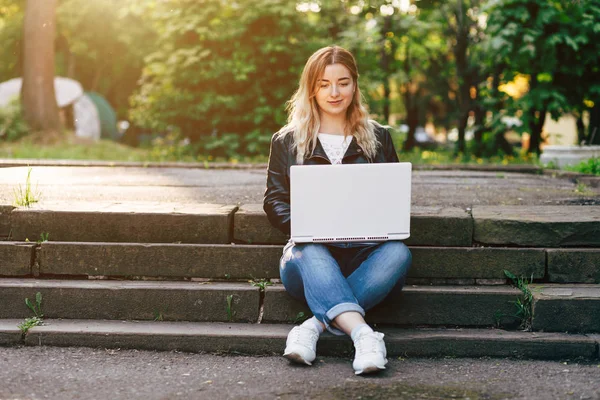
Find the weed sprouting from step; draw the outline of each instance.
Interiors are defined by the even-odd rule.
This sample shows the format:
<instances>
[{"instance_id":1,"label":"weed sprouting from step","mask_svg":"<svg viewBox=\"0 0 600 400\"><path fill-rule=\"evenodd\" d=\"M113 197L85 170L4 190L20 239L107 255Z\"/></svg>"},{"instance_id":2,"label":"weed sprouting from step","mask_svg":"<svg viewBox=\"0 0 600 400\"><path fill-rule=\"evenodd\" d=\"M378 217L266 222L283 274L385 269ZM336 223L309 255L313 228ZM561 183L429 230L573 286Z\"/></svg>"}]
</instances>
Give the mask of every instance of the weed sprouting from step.
<instances>
[{"instance_id":1,"label":"weed sprouting from step","mask_svg":"<svg viewBox=\"0 0 600 400\"><path fill-rule=\"evenodd\" d=\"M247 281L254 287L258 287L260 292L265 292L267 286L270 286L274 284L269 280L267 279L260 279L252 278L254 279Z\"/></svg>"},{"instance_id":2,"label":"weed sprouting from step","mask_svg":"<svg viewBox=\"0 0 600 400\"><path fill-rule=\"evenodd\" d=\"M42 232L40 235L40 239L35 243L40 244L46 242L49 240L49 233L47 232Z\"/></svg>"},{"instance_id":3,"label":"weed sprouting from step","mask_svg":"<svg viewBox=\"0 0 600 400\"><path fill-rule=\"evenodd\" d=\"M30 207L34 203L39 202L40 194L37 190L37 186L35 190L32 188L31 181L31 174L32 168L29 168L26 180L24 187L19 184L17 188L14 189L14 206L19 206Z\"/></svg>"},{"instance_id":4,"label":"weed sprouting from step","mask_svg":"<svg viewBox=\"0 0 600 400\"><path fill-rule=\"evenodd\" d=\"M596 194L585 183L577 181L577 185L574 191L575 193L586 196L590 196Z\"/></svg>"},{"instance_id":5,"label":"weed sprouting from step","mask_svg":"<svg viewBox=\"0 0 600 400\"><path fill-rule=\"evenodd\" d=\"M26 318L22 323L18 325L18 327L21 331L24 336L27 333L30 328L44 324L43 323L42 319L36 317L29 317L31 318Z\"/></svg>"},{"instance_id":6,"label":"weed sprouting from step","mask_svg":"<svg viewBox=\"0 0 600 400\"><path fill-rule=\"evenodd\" d=\"M166 313L168 310L168 306L164 311L161 309L154 309L153 311L154 319L152 320L157 321L163 321L164 319L164 313Z\"/></svg>"},{"instance_id":7,"label":"weed sprouting from step","mask_svg":"<svg viewBox=\"0 0 600 400\"><path fill-rule=\"evenodd\" d=\"M254 287L259 287L259 310L257 320L257 324L261 324L264 314L264 301L266 289L267 286L271 286L273 284L270 280L266 279L261 279L253 278L248 282Z\"/></svg>"},{"instance_id":8,"label":"weed sprouting from step","mask_svg":"<svg viewBox=\"0 0 600 400\"><path fill-rule=\"evenodd\" d=\"M529 284L533 283L533 273L529 280L523 276L517 277L512 273L510 271L504 270L504 274L511 280L514 286L522 292L522 296L517 298L514 303L517 308L517 312L513 315L521 321L519 328L523 330L530 331L532 326L532 318L533 294L529 288Z\"/></svg>"},{"instance_id":9,"label":"weed sprouting from step","mask_svg":"<svg viewBox=\"0 0 600 400\"><path fill-rule=\"evenodd\" d=\"M44 324L43 323L43 314L41 306L42 304L42 295L40 292L36 292L35 303L34 305L28 298L25 299L25 303L30 310L34 313L34 317L27 318L20 324L18 326L24 336L30 328Z\"/></svg>"},{"instance_id":10,"label":"weed sprouting from step","mask_svg":"<svg viewBox=\"0 0 600 400\"><path fill-rule=\"evenodd\" d=\"M301 311L302 312L298 312L293 322L295 323L293 324L298 324L303 322L309 318L305 313Z\"/></svg>"},{"instance_id":11,"label":"weed sprouting from step","mask_svg":"<svg viewBox=\"0 0 600 400\"><path fill-rule=\"evenodd\" d=\"M233 310L233 299L234 295L228 295L226 298L226 309L228 321L233 322L234 319L237 312Z\"/></svg>"}]
</instances>

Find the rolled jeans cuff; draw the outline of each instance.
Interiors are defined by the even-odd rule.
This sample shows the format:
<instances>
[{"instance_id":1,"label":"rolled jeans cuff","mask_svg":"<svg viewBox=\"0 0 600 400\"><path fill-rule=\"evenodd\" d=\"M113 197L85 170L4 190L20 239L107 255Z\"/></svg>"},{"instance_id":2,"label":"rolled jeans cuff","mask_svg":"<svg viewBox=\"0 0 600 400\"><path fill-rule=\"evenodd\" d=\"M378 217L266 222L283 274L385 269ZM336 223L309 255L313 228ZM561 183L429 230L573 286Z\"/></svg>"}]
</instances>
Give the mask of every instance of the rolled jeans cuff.
<instances>
[{"instance_id":1,"label":"rolled jeans cuff","mask_svg":"<svg viewBox=\"0 0 600 400\"><path fill-rule=\"evenodd\" d=\"M326 327L327 330L335 335L340 336L346 335L340 330L333 327L330 324L336 317L345 312L359 312L364 318L365 314L364 310L359 304L353 303L340 303L330 309L326 313L324 317L324 321L322 321Z\"/></svg>"}]
</instances>

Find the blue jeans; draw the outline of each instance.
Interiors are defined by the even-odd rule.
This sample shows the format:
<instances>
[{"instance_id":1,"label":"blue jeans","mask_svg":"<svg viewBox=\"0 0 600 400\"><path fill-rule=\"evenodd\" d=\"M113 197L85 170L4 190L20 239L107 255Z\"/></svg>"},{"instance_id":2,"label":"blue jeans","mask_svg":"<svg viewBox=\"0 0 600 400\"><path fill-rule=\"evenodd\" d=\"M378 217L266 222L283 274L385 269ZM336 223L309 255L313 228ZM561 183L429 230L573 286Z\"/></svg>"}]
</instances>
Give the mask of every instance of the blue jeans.
<instances>
[{"instance_id":1,"label":"blue jeans","mask_svg":"<svg viewBox=\"0 0 600 400\"><path fill-rule=\"evenodd\" d=\"M401 241L390 241L372 245L355 247L351 244L327 245L314 243L296 244L290 241L284 248L280 263L280 277L287 292L296 299L306 302L316 318L324 324L331 333L342 335L342 332L330 326L331 321L344 312L355 311L364 316L365 312L379 303L396 287L401 289L412 260L410 250Z\"/></svg>"}]
</instances>

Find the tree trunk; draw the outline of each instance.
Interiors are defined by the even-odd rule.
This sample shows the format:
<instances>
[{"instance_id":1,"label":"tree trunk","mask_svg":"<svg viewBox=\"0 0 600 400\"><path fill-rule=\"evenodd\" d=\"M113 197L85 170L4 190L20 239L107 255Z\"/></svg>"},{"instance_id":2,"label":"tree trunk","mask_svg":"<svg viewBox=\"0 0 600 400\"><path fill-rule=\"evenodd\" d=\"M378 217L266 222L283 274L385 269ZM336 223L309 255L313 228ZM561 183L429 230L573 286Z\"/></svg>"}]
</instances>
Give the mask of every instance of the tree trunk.
<instances>
[{"instance_id":1,"label":"tree trunk","mask_svg":"<svg viewBox=\"0 0 600 400\"><path fill-rule=\"evenodd\" d=\"M55 57L54 42L56 29L55 20L55 15L57 0L27 0L24 21L23 79L21 91L21 100L24 117L30 128L35 131L46 130L58 130L61 126L58 108L56 101L54 86Z\"/></svg>"},{"instance_id":2,"label":"tree trunk","mask_svg":"<svg viewBox=\"0 0 600 400\"><path fill-rule=\"evenodd\" d=\"M539 156L541 152L540 146L541 142L541 133L543 126L545 122L547 111L546 107L543 107L542 110L537 111L535 110L531 110L531 114L529 126L530 133L530 137L529 146L526 152L529 154L534 152ZM537 116L534 114L538 114Z\"/></svg>"},{"instance_id":3,"label":"tree trunk","mask_svg":"<svg viewBox=\"0 0 600 400\"><path fill-rule=\"evenodd\" d=\"M465 18L462 0L458 0L456 14L457 25L456 34L456 44L454 48L454 53L455 57L459 88L458 93L459 116L458 133L458 141L456 147L456 153L466 153L465 133L471 106L470 97L471 80L470 78L468 61L467 56L469 41L468 35L469 25Z\"/></svg>"},{"instance_id":4,"label":"tree trunk","mask_svg":"<svg viewBox=\"0 0 600 400\"><path fill-rule=\"evenodd\" d=\"M411 93L410 76L410 58L409 43L406 43L405 48L405 52L404 71L407 78L407 82L403 84L404 88L404 102L406 113L406 122L409 128L405 142L403 144L403 151L410 151L416 146L415 133L418 122L418 117L415 95Z\"/></svg>"},{"instance_id":5,"label":"tree trunk","mask_svg":"<svg viewBox=\"0 0 600 400\"><path fill-rule=\"evenodd\" d=\"M586 142L589 144L600 145L600 102L596 102L594 106L590 111L590 121L588 127L588 138Z\"/></svg>"},{"instance_id":6,"label":"tree trunk","mask_svg":"<svg viewBox=\"0 0 600 400\"><path fill-rule=\"evenodd\" d=\"M481 105L477 104L475 107L475 122L474 143L475 141L474 153L477 158L481 158L483 155L483 134L486 130L485 121L485 111Z\"/></svg>"},{"instance_id":7,"label":"tree trunk","mask_svg":"<svg viewBox=\"0 0 600 400\"><path fill-rule=\"evenodd\" d=\"M388 40L386 33L392 31L392 21L391 16L386 16L384 19L384 23L380 33L382 38L381 45L381 57L380 66L383 73L384 98L383 101L383 115L385 123L389 123L390 111L390 93L391 93L389 80L390 70L390 63L392 60L395 52L393 42L390 50L388 51L385 45Z\"/></svg>"},{"instance_id":8,"label":"tree trunk","mask_svg":"<svg viewBox=\"0 0 600 400\"><path fill-rule=\"evenodd\" d=\"M582 144L585 140L586 139L585 126L583 120L583 111L577 114L576 126L577 126L578 139L577 144Z\"/></svg>"}]
</instances>

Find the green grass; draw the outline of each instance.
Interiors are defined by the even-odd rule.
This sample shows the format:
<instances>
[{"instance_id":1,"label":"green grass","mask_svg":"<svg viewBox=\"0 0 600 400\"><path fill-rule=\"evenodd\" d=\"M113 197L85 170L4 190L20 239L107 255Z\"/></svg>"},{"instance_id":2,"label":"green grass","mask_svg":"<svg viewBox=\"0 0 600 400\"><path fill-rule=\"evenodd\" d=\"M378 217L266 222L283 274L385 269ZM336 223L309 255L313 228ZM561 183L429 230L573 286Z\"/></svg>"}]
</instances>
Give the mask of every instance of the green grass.
<instances>
[{"instance_id":1,"label":"green grass","mask_svg":"<svg viewBox=\"0 0 600 400\"><path fill-rule=\"evenodd\" d=\"M216 158L208 154L191 155L191 151L186 147L164 141L156 141L148 147L142 148L133 147L107 140L93 142L76 138L72 133L67 131L53 140L46 140L30 135L14 142L0 142L0 158L17 159L53 159L140 162L189 162L202 163L206 166L212 162L253 163L264 163L268 161L268 154L250 157L242 155L230 158L220 157ZM455 155L452 149L442 147L434 151L417 149L410 152L398 152L400 160L420 165L461 164L482 165L537 164L537 158L533 156L522 155L518 156L497 156L486 158L478 158L470 154L460 155ZM397 149L401 148L396 143Z\"/></svg>"},{"instance_id":2,"label":"green grass","mask_svg":"<svg viewBox=\"0 0 600 400\"><path fill-rule=\"evenodd\" d=\"M522 292L522 297L517 298L514 303L517 309L514 315L517 318L521 321L519 329L530 331L532 326L532 318L533 294L529 288L529 284L533 283L533 273L529 280L523 277L517 277L512 273L510 271L504 270L504 275L511 280L514 286Z\"/></svg>"},{"instance_id":3,"label":"green grass","mask_svg":"<svg viewBox=\"0 0 600 400\"><path fill-rule=\"evenodd\" d=\"M226 298L226 304L227 320L231 322L234 320L236 313L237 312L233 310L233 301L234 295L228 295Z\"/></svg>"},{"instance_id":4,"label":"green grass","mask_svg":"<svg viewBox=\"0 0 600 400\"><path fill-rule=\"evenodd\" d=\"M267 162L268 154L259 157L215 158L207 154L201 154L196 156L188 154L180 147L172 144L154 145L144 148L133 147L109 140L102 140L95 142L74 137L73 133L68 131L46 141L42 138L30 135L13 142L6 142L0 141L0 158L15 159L79 160L127 162L197 162L202 163L217 162L248 163L257 162Z\"/></svg>"},{"instance_id":5,"label":"green grass","mask_svg":"<svg viewBox=\"0 0 600 400\"><path fill-rule=\"evenodd\" d=\"M40 244L46 242L49 240L49 233L45 232L42 232L40 235L40 239L35 243Z\"/></svg>"},{"instance_id":6,"label":"green grass","mask_svg":"<svg viewBox=\"0 0 600 400\"><path fill-rule=\"evenodd\" d=\"M574 166L567 166L566 169L572 171L599 176L600 176L600 157L596 157L583 161L578 164Z\"/></svg>"},{"instance_id":7,"label":"green grass","mask_svg":"<svg viewBox=\"0 0 600 400\"><path fill-rule=\"evenodd\" d=\"M524 154L517 156L496 156L485 158L479 158L469 154L463 154L455 155L452 150L442 148L434 151L430 150L422 150L417 148L410 152L399 152L398 157L401 162L410 162L415 165L446 165L450 164L473 165L536 165L538 161L537 156Z\"/></svg>"},{"instance_id":8,"label":"green grass","mask_svg":"<svg viewBox=\"0 0 600 400\"><path fill-rule=\"evenodd\" d=\"M259 292L265 292L267 286L270 286L274 284L267 279L260 279L252 278L254 279L248 281L253 287L257 287L259 288Z\"/></svg>"},{"instance_id":9,"label":"green grass","mask_svg":"<svg viewBox=\"0 0 600 400\"><path fill-rule=\"evenodd\" d=\"M31 174L32 168L29 168L26 179L25 185L24 187L19 184L17 188L14 189L14 200L13 205L18 206L30 207L34 203L38 202L40 197L40 193L37 189L33 189L31 183Z\"/></svg>"}]
</instances>

